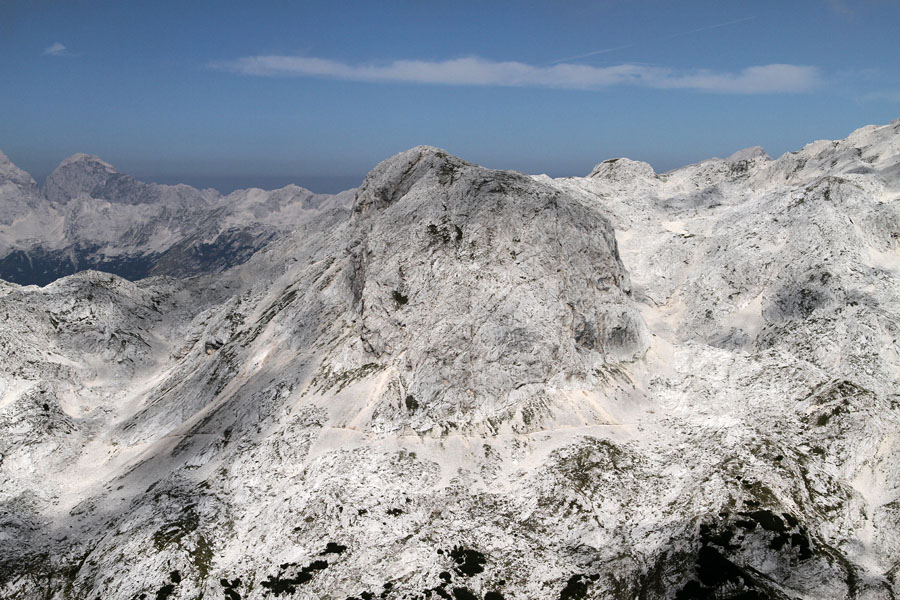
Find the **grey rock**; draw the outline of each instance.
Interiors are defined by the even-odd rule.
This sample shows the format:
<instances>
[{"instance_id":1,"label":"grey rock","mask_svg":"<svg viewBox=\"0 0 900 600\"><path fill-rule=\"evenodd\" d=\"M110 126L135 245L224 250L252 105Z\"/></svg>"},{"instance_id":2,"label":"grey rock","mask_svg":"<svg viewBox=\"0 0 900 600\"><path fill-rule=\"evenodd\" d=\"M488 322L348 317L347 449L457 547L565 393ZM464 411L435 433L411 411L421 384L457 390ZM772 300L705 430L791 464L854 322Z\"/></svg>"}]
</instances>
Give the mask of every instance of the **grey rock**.
<instances>
[{"instance_id":1,"label":"grey rock","mask_svg":"<svg viewBox=\"0 0 900 600\"><path fill-rule=\"evenodd\" d=\"M757 151L657 175L637 164L599 166L591 177L558 179L483 169L430 147L417 147L379 164L357 191L351 209L316 210L235 267L189 279L154 277L135 282L96 272L79 273L42 288L0 283L0 596L12 598L473 598L894 598L898 590L900 445L899 239L898 121L771 160ZM279 199L251 203L260 214L279 213Z\"/></svg>"}]
</instances>

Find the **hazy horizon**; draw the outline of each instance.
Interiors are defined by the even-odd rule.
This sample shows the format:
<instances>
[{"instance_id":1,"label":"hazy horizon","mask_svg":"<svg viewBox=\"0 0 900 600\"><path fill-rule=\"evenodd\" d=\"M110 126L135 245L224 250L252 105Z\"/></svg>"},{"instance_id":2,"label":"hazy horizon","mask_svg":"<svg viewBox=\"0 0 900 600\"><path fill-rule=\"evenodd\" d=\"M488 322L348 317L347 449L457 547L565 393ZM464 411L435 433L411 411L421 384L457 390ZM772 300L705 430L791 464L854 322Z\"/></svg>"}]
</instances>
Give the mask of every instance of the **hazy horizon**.
<instances>
[{"instance_id":1,"label":"hazy horizon","mask_svg":"<svg viewBox=\"0 0 900 600\"><path fill-rule=\"evenodd\" d=\"M98 157L103 160L111 163L118 171L145 182L170 185L185 184L200 189L212 188L224 194L242 189L257 188L268 190L279 189L291 184L306 188L316 193L333 194L359 187L369 170L356 174L337 175L283 174L251 174L169 173L136 173L121 169L103 156ZM582 177L588 175L591 169L581 172L557 171L549 172L545 170L529 172L511 166L481 165L490 168L521 171L533 175L544 174L554 177ZM29 173L41 187L52 171L64 158L56 162L52 168L37 172L26 169L16 157L4 152L15 165ZM657 173L664 173L692 164L651 164ZM606 156L595 160L594 165L611 158L620 158L624 156ZM717 157L709 156L699 159L700 161ZM717 158L725 158L732 153L726 153ZM772 156L776 159L781 153ZM735 151L745 149L736 147ZM459 157L466 160L466 156Z\"/></svg>"},{"instance_id":2,"label":"hazy horizon","mask_svg":"<svg viewBox=\"0 0 900 600\"><path fill-rule=\"evenodd\" d=\"M185 184L198 189L212 188L225 195L237 190L252 188L259 188L265 190L275 190L291 185L296 185L321 194L333 194L358 187L366 175L355 176L263 175L169 174L137 174L120 171L142 182L170 185ZM28 172L42 188L50 172L39 174ZM11 161L21 168L12 157Z\"/></svg>"},{"instance_id":3,"label":"hazy horizon","mask_svg":"<svg viewBox=\"0 0 900 600\"><path fill-rule=\"evenodd\" d=\"M78 152L94 154L141 179L243 187L287 181L331 191L363 176L383 158L425 143L487 167L558 176L583 175L603 159L624 156L649 163L660 172L759 144L775 157L818 139L840 139L863 125L889 122L900 115L899 3L873 0L811 0L747 3L707 0L692 2L484 2L466 0L448 5L410 1L212 3L162 1L150 4L80 1L13 2L0 4L0 81L14 93L0 94L0 150L35 177L45 177L62 158Z\"/></svg>"}]
</instances>

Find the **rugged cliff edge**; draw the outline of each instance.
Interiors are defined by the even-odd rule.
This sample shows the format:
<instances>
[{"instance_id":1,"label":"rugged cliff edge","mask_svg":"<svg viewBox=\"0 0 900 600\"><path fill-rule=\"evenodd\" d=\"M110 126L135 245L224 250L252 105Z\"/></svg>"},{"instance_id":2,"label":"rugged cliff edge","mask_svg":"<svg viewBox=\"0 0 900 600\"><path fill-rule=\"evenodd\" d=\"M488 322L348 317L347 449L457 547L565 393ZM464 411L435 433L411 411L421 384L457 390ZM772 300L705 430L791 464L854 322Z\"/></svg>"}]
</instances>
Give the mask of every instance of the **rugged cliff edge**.
<instances>
[{"instance_id":1,"label":"rugged cliff edge","mask_svg":"<svg viewBox=\"0 0 900 600\"><path fill-rule=\"evenodd\" d=\"M217 274L184 279L155 277L135 282L90 270L39 288L0 283L0 596L7 598L484 598L893 598L900 590L900 498L898 297L900 284L900 121L773 159L757 148L663 174L628 159L604 161L586 178L559 179L488 170L429 147L413 148L376 166L356 192L350 209L312 213L239 265Z\"/></svg>"}]
</instances>

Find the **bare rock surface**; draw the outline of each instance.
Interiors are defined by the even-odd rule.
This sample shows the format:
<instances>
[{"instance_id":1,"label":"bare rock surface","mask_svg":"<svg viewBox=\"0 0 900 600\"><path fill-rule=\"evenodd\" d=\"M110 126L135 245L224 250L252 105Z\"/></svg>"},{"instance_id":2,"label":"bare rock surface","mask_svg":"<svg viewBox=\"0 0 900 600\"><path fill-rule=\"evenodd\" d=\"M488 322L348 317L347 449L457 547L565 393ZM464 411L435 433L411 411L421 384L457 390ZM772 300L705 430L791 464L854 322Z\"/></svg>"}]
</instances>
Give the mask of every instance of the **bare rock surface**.
<instances>
[{"instance_id":1,"label":"bare rock surface","mask_svg":"<svg viewBox=\"0 0 900 600\"><path fill-rule=\"evenodd\" d=\"M497 600L501 598L894 598L900 590L900 427L900 315L900 121L772 159L757 148L664 173L626 159L602 162L587 178L556 179L483 169L432 147L418 147L388 159L369 174L346 209L322 206L240 264L218 273L183 279L153 277L135 282L89 270L42 287L0 284L0 598L227 598L436 598ZM280 214L290 193L258 201L245 198L257 215Z\"/></svg>"}]
</instances>

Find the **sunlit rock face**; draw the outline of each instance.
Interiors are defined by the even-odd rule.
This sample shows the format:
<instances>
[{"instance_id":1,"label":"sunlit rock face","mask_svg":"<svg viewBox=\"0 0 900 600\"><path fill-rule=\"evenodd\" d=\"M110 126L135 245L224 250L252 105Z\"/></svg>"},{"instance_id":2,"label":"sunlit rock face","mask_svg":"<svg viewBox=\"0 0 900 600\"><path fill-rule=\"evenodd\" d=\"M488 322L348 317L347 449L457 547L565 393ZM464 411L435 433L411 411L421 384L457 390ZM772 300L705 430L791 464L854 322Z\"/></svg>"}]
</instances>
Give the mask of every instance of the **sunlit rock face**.
<instances>
[{"instance_id":1,"label":"sunlit rock face","mask_svg":"<svg viewBox=\"0 0 900 600\"><path fill-rule=\"evenodd\" d=\"M603 367L642 356L650 343L646 327L629 294L628 275L619 258L611 226L597 211L552 187L520 174L493 171L472 165L433 148L418 147L383 162L367 178L358 192L354 207L350 283L354 293L354 332L339 350L340 356L361 353L396 369L395 384L404 397L384 401L403 404L407 395L419 408L409 414L408 425L422 431L450 417L456 423L484 422L489 427L501 427L505 417L524 403L557 391L594 386Z\"/></svg>"},{"instance_id":2,"label":"sunlit rock face","mask_svg":"<svg viewBox=\"0 0 900 600\"><path fill-rule=\"evenodd\" d=\"M771 159L758 147L663 174L625 158L600 163L588 177L559 179L488 170L429 147L416 147L378 164L354 194L296 202L294 191L244 191L245 213L223 212L219 224L246 215L279 221L281 229L242 261L190 278L154 277L134 281L91 270L40 287L0 284L0 598L437 598L493 600L519 598L892 598L899 592L900 372L900 121ZM92 167L48 194L7 164L2 191L19 208L7 231L97 202L156 211L169 202L215 206L216 199L162 199L114 203L108 191L124 185L100 160L77 156Z\"/></svg>"}]
</instances>

